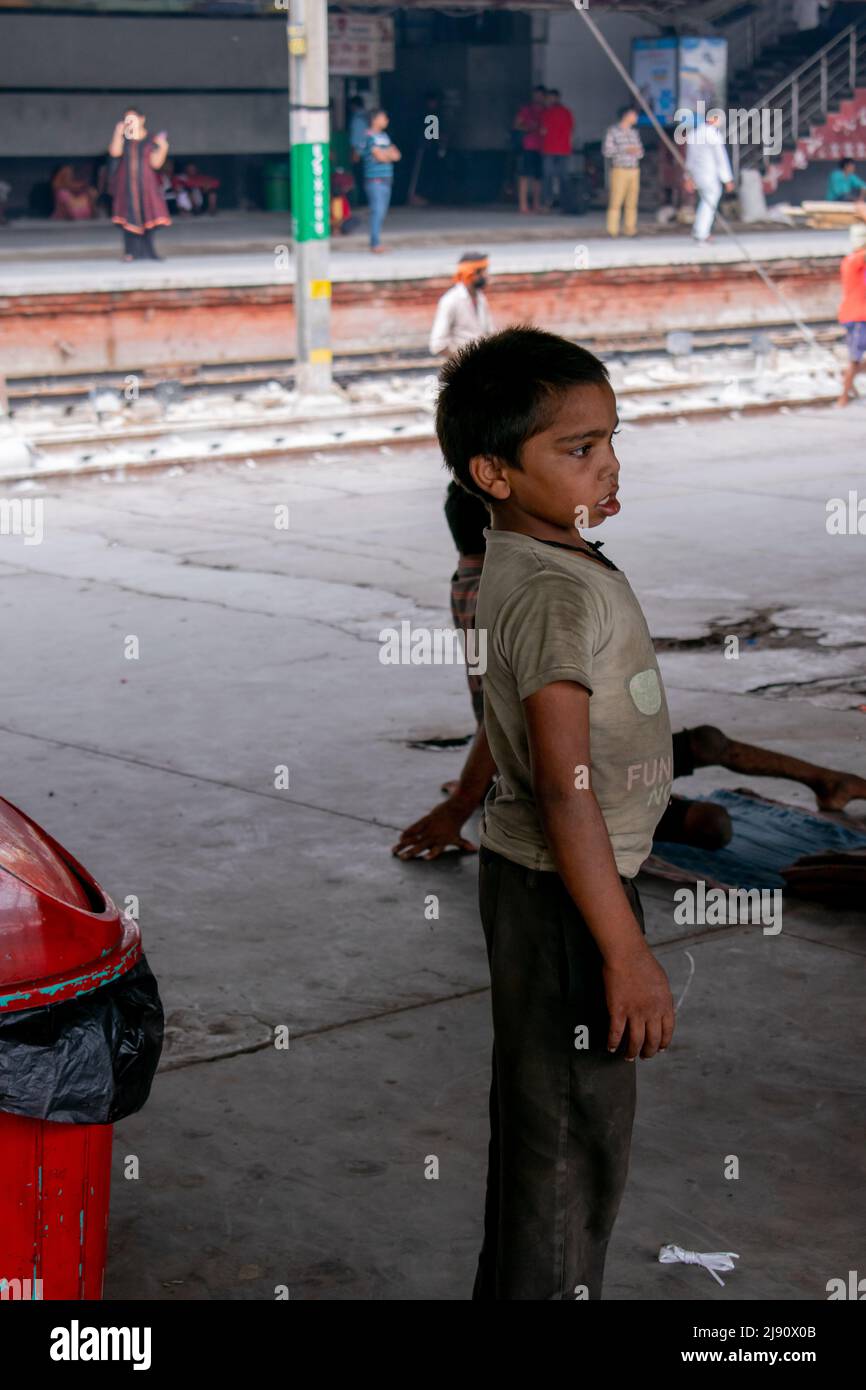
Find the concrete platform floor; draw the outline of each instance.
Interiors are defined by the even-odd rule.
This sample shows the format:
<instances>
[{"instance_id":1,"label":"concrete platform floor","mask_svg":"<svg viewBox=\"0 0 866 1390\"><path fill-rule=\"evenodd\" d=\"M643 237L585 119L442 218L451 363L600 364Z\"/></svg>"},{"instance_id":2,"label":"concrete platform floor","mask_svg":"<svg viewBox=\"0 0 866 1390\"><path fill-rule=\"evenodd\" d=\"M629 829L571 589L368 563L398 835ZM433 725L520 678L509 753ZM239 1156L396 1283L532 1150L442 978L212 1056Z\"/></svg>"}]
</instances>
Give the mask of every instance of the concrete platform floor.
<instances>
[{"instance_id":1,"label":"concrete platform floor","mask_svg":"<svg viewBox=\"0 0 866 1390\"><path fill-rule=\"evenodd\" d=\"M108 1299L271 1299L281 1283L295 1300L462 1300L469 1296L480 1237L486 1153L490 1031L486 960L475 905L475 859L403 865L388 854L397 829L429 807L463 752L409 749L409 741L468 735L472 719L460 670L380 665L378 631L403 620L448 625L448 579L455 560L441 510L444 477L436 450L420 447L360 455L61 484L45 490L45 542L0 536L0 610L5 650L0 789L69 846L118 901L138 895L145 943L169 1016L169 1045L147 1109L116 1127ZM866 949L865 915L787 904L779 937L748 927L684 929L673 922L671 885L643 879L648 929L678 996L696 965L670 1054L639 1066L639 1103L630 1181L609 1256L607 1299L824 1300L826 1281L859 1267L863 1228L852 1195L861 1183L862 1060L854 1036ZM825 501L862 487L863 402L842 413L817 409L704 425L627 427L621 438L623 514L604 529L608 552L627 570L658 637L698 637L717 618L732 628L760 611L799 636L796 645L743 647L739 661L726 661L717 643L662 656L675 726L711 720L739 737L866 774L866 714L829 708L806 685L794 699L767 699L761 685L863 675L866 644L862 605L864 537L827 535ZM741 1254L724 1290L703 1269L659 1266L656 1251L667 1242ZM808 807L812 794L789 783L763 782L759 790ZM679 786L699 792L742 779L707 769ZM275 505L290 506L290 530L274 528ZM274 1049L273 1027L289 1027L289 1050ZM123 1159L139 1157L139 1180L124 1179ZM426 895L439 896L439 920L425 920ZM275 789L274 769L289 766L289 790ZM439 1181L424 1179L427 1156L439 1157ZM730 1154L740 1158L739 1180L723 1177ZM139 660L123 659L129 635L140 642Z\"/></svg>"},{"instance_id":2,"label":"concrete platform floor","mask_svg":"<svg viewBox=\"0 0 866 1390\"><path fill-rule=\"evenodd\" d=\"M389 210L387 222L389 243L405 246L461 242L466 236L480 236L490 241L570 238L576 223L588 237L606 237L604 209L593 209L577 217L556 212L522 215L515 206L482 204L474 207L430 206L422 209L396 205ZM265 250L291 234L291 214L286 212L225 210L215 216L175 217L170 229L160 229L159 238L174 256ZM0 226L0 260L88 256L95 254L117 256L121 234L109 219L102 218L87 222L65 223L42 218L19 218ZM668 230L657 223L653 212L645 211L639 217L640 235L688 235L689 228L680 225ZM335 238L335 247L349 249L358 237L355 233ZM363 208L356 210L365 225L368 212Z\"/></svg>"},{"instance_id":3,"label":"concrete platform floor","mask_svg":"<svg viewBox=\"0 0 866 1390\"><path fill-rule=\"evenodd\" d=\"M752 256L766 262L817 257L841 258L849 249L847 232L792 229L778 224L736 228L736 242L719 229L712 243L696 245L686 228L661 229L649 218L642 220L638 237L611 239L606 235L603 215L595 212L578 217L520 215L513 211L396 209L389 215L383 238L389 254L376 257L369 252L365 225L349 236L332 240L331 277L336 282L407 280L452 274L457 257L463 249L489 250L491 274L667 265L734 263ZM294 257L275 257L275 248L291 244L291 224L286 214L227 214L223 217L179 221L157 235L162 262L122 263L119 231L109 224L12 223L0 229L0 296L193 287L263 285L295 282Z\"/></svg>"}]
</instances>

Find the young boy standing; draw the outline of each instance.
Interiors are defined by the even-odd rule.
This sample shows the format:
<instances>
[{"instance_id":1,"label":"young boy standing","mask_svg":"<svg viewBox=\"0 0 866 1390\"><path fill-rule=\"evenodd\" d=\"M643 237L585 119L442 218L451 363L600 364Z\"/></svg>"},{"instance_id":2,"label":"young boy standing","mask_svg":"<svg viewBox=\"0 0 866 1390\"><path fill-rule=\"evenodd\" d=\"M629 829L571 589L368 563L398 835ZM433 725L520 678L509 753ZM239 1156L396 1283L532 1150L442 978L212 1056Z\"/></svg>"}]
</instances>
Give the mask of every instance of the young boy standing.
<instances>
[{"instance_id":1,"label":"young boy standing","mask_svg":"<svg viewBox=\"0 0 866 1390\"><path fill-rule=\"evenodd\" d=\"M647 623L624 575L579 533L619 513L615 398L602 363L586 350L534 328L512 328L467 346L443 367L436 428L446 462L458 482L488 502L492 516L475 625L486 630L485 725L499 776L484 805L479 900L490 965L494 1038L485 1231L473 1299L545 1299L600 1298L605 1251L626 1178L635 1103L635 1058L650 1058L670 1043L675 1020L668 980L644 940L641 908L634 882L670 793L672 733Z\"/></svg>"}]
</instances>

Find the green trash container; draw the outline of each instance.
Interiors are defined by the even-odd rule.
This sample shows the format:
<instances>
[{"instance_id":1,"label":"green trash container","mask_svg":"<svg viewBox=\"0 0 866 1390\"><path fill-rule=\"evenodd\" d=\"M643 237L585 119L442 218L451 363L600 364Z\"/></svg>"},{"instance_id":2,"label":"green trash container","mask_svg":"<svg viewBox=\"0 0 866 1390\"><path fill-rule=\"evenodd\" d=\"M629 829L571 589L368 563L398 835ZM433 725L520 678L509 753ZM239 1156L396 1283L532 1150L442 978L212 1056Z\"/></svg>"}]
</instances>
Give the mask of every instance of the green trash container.
<instances>
[{"instance_id":1,"label":"green trash container","mask_svg":"<svg viewBox=\"0 0 866 1390\"><path fill-rule=\"evenodd\" d=\"M290 207L290 189L291 177L290 164L286 161L270 161L265 165L264 178L265 208L270 211L288 211Z\"/></svg>"}]
</instances>

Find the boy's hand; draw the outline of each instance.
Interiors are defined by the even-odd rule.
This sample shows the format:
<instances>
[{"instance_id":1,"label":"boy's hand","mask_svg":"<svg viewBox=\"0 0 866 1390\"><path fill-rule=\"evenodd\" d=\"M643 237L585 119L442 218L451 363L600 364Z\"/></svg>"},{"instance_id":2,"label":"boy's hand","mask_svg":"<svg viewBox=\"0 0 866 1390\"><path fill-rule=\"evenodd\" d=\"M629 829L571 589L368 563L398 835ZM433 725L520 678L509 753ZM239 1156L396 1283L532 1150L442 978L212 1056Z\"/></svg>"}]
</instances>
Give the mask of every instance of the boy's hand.
<instances>
[{"instance_id":1,"label":"boy's hand","mask_svg":"<svg viewBox=\"0 0 866 1390\"><path fill-rule=\"evenodd\" d=\"M478 847L462 836L460 832L472 809L450 797L426 815L403 831L399 841L392 849L392 854L405 860L417 857L435 860L452 845L464 852L475 853Z\"/></svg>"},{"instance_id":2,"label":"boy's hand","mask_svg":"<svg viewBox=\"0 0 866 1390\"><path fill-rule=\"evenodd\" d=\"M624 1035L628 1031L626 1059L633 1062L637 1056L648 1059L669 1045L675 1026L673 1001L667 976L647 946L642 942L603 964L603 975L610 1022L608 1049L612 1052L616 1051Z\"/></svg>"}]
</instances>

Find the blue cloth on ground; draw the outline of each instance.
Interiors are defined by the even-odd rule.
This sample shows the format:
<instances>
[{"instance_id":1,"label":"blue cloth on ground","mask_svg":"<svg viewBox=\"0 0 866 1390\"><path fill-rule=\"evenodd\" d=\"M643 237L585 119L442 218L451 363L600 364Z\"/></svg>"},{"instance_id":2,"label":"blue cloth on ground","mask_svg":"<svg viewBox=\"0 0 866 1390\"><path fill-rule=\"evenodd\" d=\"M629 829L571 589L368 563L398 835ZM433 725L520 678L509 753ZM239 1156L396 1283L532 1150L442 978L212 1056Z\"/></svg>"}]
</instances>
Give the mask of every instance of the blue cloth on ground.
<instances>
[{"instance_id":1,"label":"blue cloth on ground","mask_svg":"<svg viewBox=\"0 0 866 1390\"><path fill-rule=\"evenodd\" d=\"M806 811L766 800L761 796L720 789L705 798L695 798L721 805L730 813L734 837L724 849L713 851L670 842L653 841L652 855L698 880L712 881L725 886L772 889L786 887L780 871L804 855L866 848L866 831L843 826Z\"/></svg>"}]
</instances>

